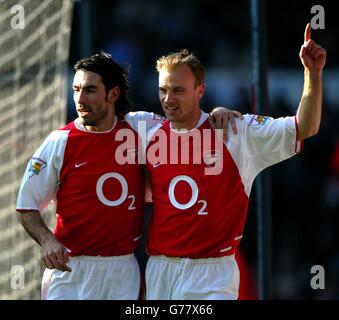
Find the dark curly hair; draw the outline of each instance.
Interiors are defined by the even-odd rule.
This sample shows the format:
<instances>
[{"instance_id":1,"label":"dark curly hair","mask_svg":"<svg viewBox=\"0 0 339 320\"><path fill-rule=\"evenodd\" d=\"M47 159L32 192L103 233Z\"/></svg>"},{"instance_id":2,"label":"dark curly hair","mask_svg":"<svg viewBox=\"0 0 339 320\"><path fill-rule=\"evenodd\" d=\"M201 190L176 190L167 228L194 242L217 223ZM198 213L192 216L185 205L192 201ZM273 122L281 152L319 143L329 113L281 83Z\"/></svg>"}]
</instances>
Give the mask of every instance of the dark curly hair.
<instances>
[{"instance_id":1,"label":"dark curly hair","mask_svg":"<svg viewBox=\"0 0 339 320\"><path fill-rule=\"evenodd\" d=\"M111 55L102 51L101 53L92 55L92 56L80 60L74 65L73 70L74 74L80 70L90 71L95 73L101 76L103 83L105 87L106 95L113 88L117 85L120 89L120 94L115 104L115 112L118 116L122 116L131 110L131 105L128 97L129 85L127 77L128 71L112 60Z\"/></svg>"}]
</instances>

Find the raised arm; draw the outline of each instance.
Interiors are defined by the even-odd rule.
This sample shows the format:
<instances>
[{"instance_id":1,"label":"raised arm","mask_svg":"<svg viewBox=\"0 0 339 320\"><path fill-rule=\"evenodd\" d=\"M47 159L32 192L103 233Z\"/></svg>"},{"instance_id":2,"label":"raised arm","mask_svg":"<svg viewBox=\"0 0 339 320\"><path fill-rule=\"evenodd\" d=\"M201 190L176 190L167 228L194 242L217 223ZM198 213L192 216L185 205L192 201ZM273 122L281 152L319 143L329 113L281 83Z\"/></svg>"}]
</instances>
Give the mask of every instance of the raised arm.
<instances>
[{"instance_id":1,"label":"raised arm","mask_svg":"<svg viewBox=\"0 0 339 320\"><path fill-rule=\"evenodd\" d=\"M318 133L321 119L322 100L323 92L323 83L322 76L323 70L326 60L326 50L314 42L311 38L311 25L308 23L305 30L304 39L304 43L301 48L299 55L304 67L304 84L302 96L297 110L298 132L298 140L302 140Z\"/></svg>"}]
</instances>

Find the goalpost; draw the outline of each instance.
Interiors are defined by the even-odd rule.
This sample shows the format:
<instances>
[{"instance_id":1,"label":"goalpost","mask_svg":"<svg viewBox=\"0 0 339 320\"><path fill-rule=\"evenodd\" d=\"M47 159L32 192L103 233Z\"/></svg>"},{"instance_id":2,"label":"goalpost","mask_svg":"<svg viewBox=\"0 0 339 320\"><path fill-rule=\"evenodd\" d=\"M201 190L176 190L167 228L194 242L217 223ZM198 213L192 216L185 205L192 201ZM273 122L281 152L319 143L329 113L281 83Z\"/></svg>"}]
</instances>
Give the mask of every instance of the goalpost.
<instances>
[{"instance_id":1,"label":"goalpost","mask_svg":"<svg viewBox=\"0 0 339 320\"><path fill-rule=\"evenodd\" d=\"M18 222L15 209L17 194L26 165L35 150L51 131L65 124L67 109L67 67L73 7L73 0L0 0L0 299L39 299L42 271L40 257L40 248L26 233L22 226ZM44 215L48 225L52 226L54 218L54 208L50 206Z\"/></svg>"}]
</instances>

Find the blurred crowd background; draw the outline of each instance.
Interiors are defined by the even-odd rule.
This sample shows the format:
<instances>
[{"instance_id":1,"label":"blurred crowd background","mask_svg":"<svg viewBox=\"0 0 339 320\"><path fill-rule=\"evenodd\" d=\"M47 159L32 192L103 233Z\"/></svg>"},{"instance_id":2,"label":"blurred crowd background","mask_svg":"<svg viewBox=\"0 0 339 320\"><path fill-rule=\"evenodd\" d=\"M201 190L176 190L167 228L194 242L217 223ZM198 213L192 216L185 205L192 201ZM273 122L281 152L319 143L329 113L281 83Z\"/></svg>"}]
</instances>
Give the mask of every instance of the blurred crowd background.
<instances>
[{"instance_id":1,"label":"blurred crowd background","mask_svg":"<svg viewBox=\"0 0 339 320\"><path fill-rule=\"evenodd\" d=\"M305 141L303 153L270 169L271 181L270 189L272 248L273 299L337 299L339 295L339 110L339 31L336 18L338 12L332 3L324 1L279 1L266 1L266 33L269 115L275 117L293 115L298 106L303 84L303 70L298 54L302 44L305 26L312 18L311 8L315 5L322 5L325 11L325 29L312 30L312 38L326 48L328 56L324 77L324 101L321 128L318 135ZM76 117L71 89L72 66L78 59L103 50L111 54L114 59L129 69L130 95L135 110L145 110L163 114L158 100L157 75L155 68L155 60L162 55L184 48L196 53L206 67L206 94L202 104L205 111L210 111L213 107L222 105L246 113L251 113L251 42L250 1L239 0L235 1L201 0L190 1L174 0L170 1L158 0L102 0L98 1L83 0L75 2L71 41L69 68L68 122ZM257 258L256 237L255 188L252 193L245 233L240 248L248 270L247 277L254 288L256 281ZM325 271L325 290L313 290L310 285L312 276L311 267L315 265L322 265ZM146 258L141 248L138 254L142 265ZM248 297L256 298L254 289Z\"/></svg>"}]
</instances>

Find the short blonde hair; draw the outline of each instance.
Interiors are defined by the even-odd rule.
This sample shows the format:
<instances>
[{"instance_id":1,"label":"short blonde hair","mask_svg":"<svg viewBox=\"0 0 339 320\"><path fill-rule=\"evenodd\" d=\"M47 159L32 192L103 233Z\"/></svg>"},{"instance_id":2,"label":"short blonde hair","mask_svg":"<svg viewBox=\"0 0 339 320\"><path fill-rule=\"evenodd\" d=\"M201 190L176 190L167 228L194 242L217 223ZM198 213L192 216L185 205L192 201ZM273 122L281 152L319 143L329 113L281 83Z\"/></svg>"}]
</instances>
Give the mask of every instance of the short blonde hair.
<instances>
[{"instance_id":1,"label":"short blonde hair","mask_svg":"<svg viewBox=\"0 0 339 320\"><path fill-rule=\"evenodd\" d=\"M205 69L200 60L192 53L188 53L190 52L186 49L181 50L181 51L169 54L170 55L160 57L156 62L156 68L158 72L164 68L168 70L172 70L179 66L183 65L187 65L191 70L193 74L196 79L196 85L200 85L200 84L204 83Z\"/></svg>"}]
</instances>

